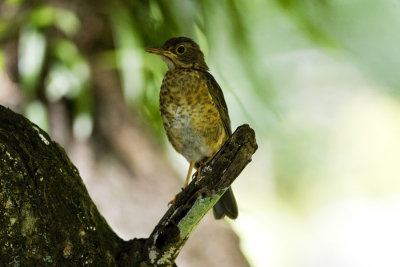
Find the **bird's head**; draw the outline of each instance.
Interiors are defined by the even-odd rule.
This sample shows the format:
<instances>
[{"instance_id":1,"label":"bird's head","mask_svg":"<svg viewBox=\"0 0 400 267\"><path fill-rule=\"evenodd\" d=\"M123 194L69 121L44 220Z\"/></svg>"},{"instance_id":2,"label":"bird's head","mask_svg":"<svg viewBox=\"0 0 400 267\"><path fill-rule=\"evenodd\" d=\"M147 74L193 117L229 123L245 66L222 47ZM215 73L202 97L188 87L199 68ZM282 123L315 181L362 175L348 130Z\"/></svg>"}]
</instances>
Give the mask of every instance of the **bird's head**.
<instances>
[{"instance_id":1,"label":"bird's head","mask_svg":"<svg viewBox=\"0 0 400 267\"><path fill-rule=\"evenodd\" d=\"M179 37L175 38L172 38L165 42L165 44L161 47L150 47L146 48L147 52L155 54L160 55L167 65L169 69L181 68L185 68L190 69L190 68L203 70L208 70L208 67L205 62L203 54L199 47L192 39L185 37Z\"/></svg>"}]
</instances>

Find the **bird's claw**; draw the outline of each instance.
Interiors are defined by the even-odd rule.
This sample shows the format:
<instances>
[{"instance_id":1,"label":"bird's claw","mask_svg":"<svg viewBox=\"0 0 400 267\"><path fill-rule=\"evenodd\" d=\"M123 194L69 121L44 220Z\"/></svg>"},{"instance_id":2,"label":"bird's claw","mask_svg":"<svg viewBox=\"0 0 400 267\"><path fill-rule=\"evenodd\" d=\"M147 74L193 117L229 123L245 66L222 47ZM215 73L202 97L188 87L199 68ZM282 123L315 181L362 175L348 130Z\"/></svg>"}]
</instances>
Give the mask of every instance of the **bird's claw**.
<instances>
[{"instance_id":1,"label":"bird's claw","mask_svg":"<svg viewBox=\"0 0 400 267\"><path fill-rule=\"evenodd\" d=\"M176 200L181 193L183 192L184 188L181 188L181 192L177 193L173 199L172 200L168 202L168 206L174 205L176 202Z\"/></svg>"}]
</instances>

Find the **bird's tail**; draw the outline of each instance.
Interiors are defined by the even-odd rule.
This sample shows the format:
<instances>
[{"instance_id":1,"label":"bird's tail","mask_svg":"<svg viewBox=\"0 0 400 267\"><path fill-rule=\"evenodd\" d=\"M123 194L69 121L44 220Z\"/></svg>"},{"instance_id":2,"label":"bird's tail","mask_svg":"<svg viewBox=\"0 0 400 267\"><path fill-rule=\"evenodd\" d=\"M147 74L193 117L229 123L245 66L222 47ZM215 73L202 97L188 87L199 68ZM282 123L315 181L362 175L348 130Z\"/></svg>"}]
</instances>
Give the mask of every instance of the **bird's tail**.
<instances>
[{"instance_id":1,"label":"bird's tail","mask_svg":"<svg viewBox=\"0 0 400 267\"><path fill-rule=\"evenodd\" d=\"M214 206L213 208L213 212L215 219L222 219L225 215L232 219L236 219L238 216L238 209L236 201L231 187L228 188L228 189L222 196Z\"/></svg>"}]
</instances>

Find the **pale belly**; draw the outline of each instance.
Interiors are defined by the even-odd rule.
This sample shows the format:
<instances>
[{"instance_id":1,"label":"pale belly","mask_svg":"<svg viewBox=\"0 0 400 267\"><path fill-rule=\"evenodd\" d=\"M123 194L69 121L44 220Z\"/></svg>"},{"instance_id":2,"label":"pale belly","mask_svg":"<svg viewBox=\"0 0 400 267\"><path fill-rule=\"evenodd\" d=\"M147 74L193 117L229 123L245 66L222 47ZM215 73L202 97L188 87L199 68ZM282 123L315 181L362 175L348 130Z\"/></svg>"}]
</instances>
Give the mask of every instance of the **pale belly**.
<instances>
[{"instance_id":1,"label":"pale belly","mask_svg":"<svg viewBox=\"0 0 400 267\"><path fill-rule=\"evenodd\" d=\"M213 154L219 150L227 138L222 124L219 118L218 111L205 114L201 109L189 108L184 110L178 105L171 104L168 108L169 111L176 111L174 112L168 112L168 114L162 114L165 129L170 142L176 150L186 158L188 162L198 162L213 155Z\"/></svg>"}]
</instances>

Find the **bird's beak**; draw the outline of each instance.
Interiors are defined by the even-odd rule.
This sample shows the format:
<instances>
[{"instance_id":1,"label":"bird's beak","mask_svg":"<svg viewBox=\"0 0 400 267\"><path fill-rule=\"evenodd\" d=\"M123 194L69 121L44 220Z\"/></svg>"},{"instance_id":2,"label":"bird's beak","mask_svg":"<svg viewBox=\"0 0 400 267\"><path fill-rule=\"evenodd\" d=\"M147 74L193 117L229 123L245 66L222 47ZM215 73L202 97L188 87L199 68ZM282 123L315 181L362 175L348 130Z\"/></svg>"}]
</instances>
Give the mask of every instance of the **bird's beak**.
<instances>
[{"instance_id":1,"label":"bird's beak","mask_svg":"<svg viewBox=\"0 0 400 267\"><path fill-rule=\"evenodd\" d=\"M145 51L151 53L162 56L169 58L176 58L176 55L169 51L164 49L161 47L149 47L145 49Z\"/></svg>"},{"instance_id":2,"label":"bird's beak","mask_svg":"<svg viewBox=\"0 0 400 267\"><path fill-rule=\"evenodd\" d=\"M165 50L160 47L149 47L145 49L145 51L151 53L159 55L163 55L165 54Z\"/></svg>"}]
</instances>

